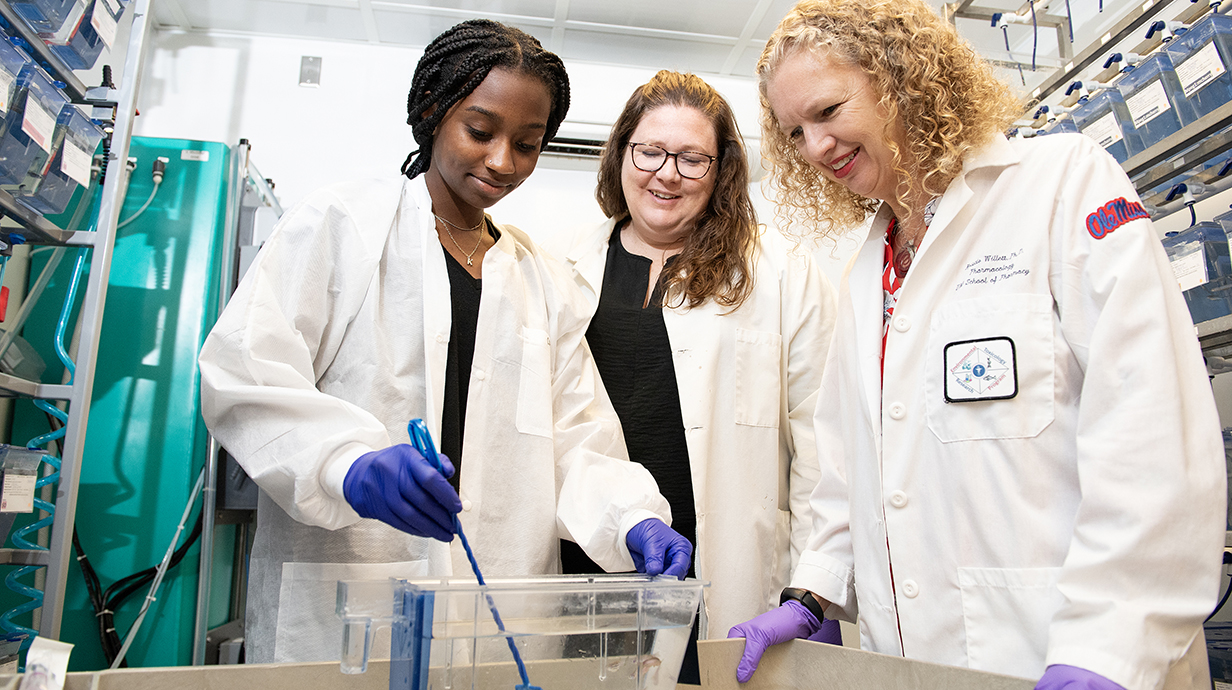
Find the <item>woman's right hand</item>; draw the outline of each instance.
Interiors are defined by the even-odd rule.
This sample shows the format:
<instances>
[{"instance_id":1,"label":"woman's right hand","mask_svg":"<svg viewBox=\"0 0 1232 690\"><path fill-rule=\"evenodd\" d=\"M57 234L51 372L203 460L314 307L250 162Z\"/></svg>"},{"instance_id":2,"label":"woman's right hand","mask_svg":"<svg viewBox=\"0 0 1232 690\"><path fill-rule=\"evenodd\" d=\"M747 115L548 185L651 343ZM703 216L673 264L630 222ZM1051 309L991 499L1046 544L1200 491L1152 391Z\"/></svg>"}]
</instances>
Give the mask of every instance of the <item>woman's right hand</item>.
<instances>
[{"instance_id":1,"label":"woman's right hand","mask_svg":"<svg viewBox=\"0 0 1232 690\"><path fill-rule=\"evenodd\" d=\"M814 641L842 645L838 620L819 620L799 602L789 600L780 606L753 619L737 625L729 631L728 638L744 637L746 641L742 657L737 668L737 680L741 683L747 682L752 676L766 650L771 646L795 639L808 639Z\"/></svg>"},{"instance_id":2,"label":"woman's right hand","mask_svg":"<svg viewBox=\"0 0 1232 690\"><path fill-rule=\"evenodd\" d=\"M361 517L377 519L401 531L446 542L452 541L454 534L454 516L463 509L458 495L447 480L455 471L447 456L439 455L445 472L438 471L412 445L400 444L360 456L348 471L343 484L345 498Z\"/></svg>"}]
</instances>

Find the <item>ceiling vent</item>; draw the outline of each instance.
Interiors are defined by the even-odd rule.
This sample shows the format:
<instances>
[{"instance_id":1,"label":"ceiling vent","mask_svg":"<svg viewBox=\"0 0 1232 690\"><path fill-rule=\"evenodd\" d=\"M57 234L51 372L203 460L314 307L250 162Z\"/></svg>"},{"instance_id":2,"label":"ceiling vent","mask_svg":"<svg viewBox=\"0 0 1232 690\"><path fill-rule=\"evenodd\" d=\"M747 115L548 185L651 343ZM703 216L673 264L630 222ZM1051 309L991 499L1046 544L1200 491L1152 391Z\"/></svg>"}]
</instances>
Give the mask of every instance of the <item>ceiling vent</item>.
<instances>
[{"instance_id":1,"label":"ceiling vent","mask_svg":"<svg viewBox=\"0 0 1232 690\"><path fill-rule=\"evenodd\" d=\"M601 140L560 137L556 137L544 148L542 153L550 155L592 158L600 158L605 142Z\"/></svg>"}]
</instances>

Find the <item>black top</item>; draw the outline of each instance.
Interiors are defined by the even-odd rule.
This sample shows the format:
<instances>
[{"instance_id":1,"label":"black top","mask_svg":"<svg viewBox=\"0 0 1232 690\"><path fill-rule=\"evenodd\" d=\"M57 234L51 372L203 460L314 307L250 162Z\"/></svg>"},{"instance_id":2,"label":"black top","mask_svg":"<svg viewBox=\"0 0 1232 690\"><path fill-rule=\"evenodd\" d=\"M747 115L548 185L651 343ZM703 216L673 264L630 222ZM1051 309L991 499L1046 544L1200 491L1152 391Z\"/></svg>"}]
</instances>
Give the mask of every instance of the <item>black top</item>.
<instances>
[{"instance_id":1,"label":"black top","mask_svg":"<svg viewBox=\"0 0 1232 690\"><path fill-rule=\"evenodd\" d=\"M450 284L452 319L446 366L441 431L438 450L449 458L455 468L455 473L450 480L455 489L459 489L465 421L470 373L472 367L481 294L482 280L473 277L460 262L446 250L445 255ZM499 233L489 222L488 232L499 239Z\"/></svg>"},{"instance_id":2,"label":"black top","mask_svg":"<svg viewBox=\"0 0 1232 690\"><path fill-rule=\"evenodd\" d=\"M619 225L611 237L598 307L586 335L604 384L621 422L630 458L648 468L671 507L674 529L695 544L696 518L689 460L671 348L662 312L662 281L655 287L648 307L643 307L652 264L651 259L630 253L621 245ZM562 545L562 563L565 573L577 574L603 572L574 543L565 541ZM667 260L663 275L673 258Z\"/></svg>"}]
</instances>

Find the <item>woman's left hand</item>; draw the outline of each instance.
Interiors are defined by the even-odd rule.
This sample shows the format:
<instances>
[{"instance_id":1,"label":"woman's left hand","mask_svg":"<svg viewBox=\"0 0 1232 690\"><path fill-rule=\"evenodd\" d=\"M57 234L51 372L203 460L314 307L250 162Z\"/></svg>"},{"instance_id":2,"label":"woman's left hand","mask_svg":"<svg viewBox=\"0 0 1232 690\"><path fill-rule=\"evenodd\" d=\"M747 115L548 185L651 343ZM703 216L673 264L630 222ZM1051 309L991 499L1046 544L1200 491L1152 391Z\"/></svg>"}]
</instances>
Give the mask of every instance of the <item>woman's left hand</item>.
<instances>
[{"instance_id":1,"label":"woman's left hand","mask_svg":"<svg viewBox=\"0 0 1232 690\"><path fill-rule=\"evenodd\" d=\"M693 548L688 540L658 519L648 519L642 521L629 530L626 541L638 572L653 575L673 576L683 580L688 573Z\"/></svg>"}]
</instances>

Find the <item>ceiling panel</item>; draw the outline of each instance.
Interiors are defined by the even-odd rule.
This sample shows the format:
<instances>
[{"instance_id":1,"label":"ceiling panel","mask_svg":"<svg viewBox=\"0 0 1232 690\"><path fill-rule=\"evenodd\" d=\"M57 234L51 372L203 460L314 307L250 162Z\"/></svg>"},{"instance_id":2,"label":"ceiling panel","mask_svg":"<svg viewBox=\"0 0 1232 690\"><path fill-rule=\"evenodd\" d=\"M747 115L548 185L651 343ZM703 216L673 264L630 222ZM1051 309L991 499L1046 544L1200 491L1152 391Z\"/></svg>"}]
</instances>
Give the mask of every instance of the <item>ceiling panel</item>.
<instances>
[{"instance_id":1,"label":"ceiling panel","mask_svg":"<svg viewBox=\"0 0 1232 690\"><path fill-rule=\"evenodd\" d=\"M579 60L700 73L713 72L726 60L731 51L730 46L648 36L632 38L626 35L596 31L571 30L566 33L560 56L567 60Z\"/></svg>"},{"instance_id":2,"label":"ceiling panel","mask_svg":"<svg viewBox=\"0 0 1232 690\"><path fill-rule=\"evenodd\" d=\"M332 40L361 41L420 48L445 29L469 18L488 17L521 28L567 59L638 67L682 69L700 73L751 77L765 42L796 0L158 0L154 14L161 27L193 31L228 31ZM1035 38L1029 25L1009 25L1010 50L1006 49L1004 33L985 19L958 18L959 32L983 55L1000 65L1000 75L1024 93L1050 78L1071 51L1067 36L1059 43L1056 29L1043 25ZM1102 13L1095 3L1072 3L1077 51L1095 39L1141 0L1104 0ZM958 6L979 14L991 11L1025 11L1025 0L959 0ZM1067 3L1057 0L1039 6L1041 12L1064 19ZM944 0L927 0L938 9ZM1031 69L1033 51L1036 69Z\"/></svg>"},{"instance_id":3,"label":"ceiling panel","mask_svg":"<svg viewBox=\"0 0 1232 690\"><path fill-rule=\"evenodd\" d=\"M758 50L762 47L782 19L796 5L796 0L772 0L768 9L753 34L753 38L759 41Z\"/></svg>"},{"instance_id":4,"label":"ceiling panel","mask_svg":"<svg viewBox=\"0 0 1232 690\"><path fill-rule=\"evenodd\" d=\"M639 27L731 37L733 40L739 37L756 3L745 0L677 0L671 3L660 0L623 0L617 3L606 0L574 0L568 4L568 21Z\"/></svg>"},{"instance_id":5,"label":"ceiling panel","mask_svg":"<svg viewBox=\"0 0 1232 690\"><path fill-rule=\"evenodd\" d=\"M348 7L326 2L287 2L279 0L190 0L177 3L191 26L180 28L246 32L286 36L307 36L338 40L365 40L365 34L361 15L357 6Z\"/></svg>"},{"instance_id":6,"label":"ceiling panel","mask_svg":"<svg viewBox=\"0 0 1232 690\"><path fill-rule=\"evenodd\" d=\"M383 43L395 45L425 46L441 33L467 18L449 14L400 11L390 11L386 8L380 10L374 2L373 12L379 40ZM536 24L505 18L501 18L504 23L522 30L536 38L544 45L548 45L551 38L551 27L542 23Z\"/></svg>"},{"instance_id":7,"label":"ceiling panel","mask_svg":"<svg viewBox=\"0 0 1232 690\"><path fill-rule=\"evenodd\" d=\"M465 11L480 15L502 14L546 18L551 19L554 15L558 0L383 0L369 0L374 9L393 6L401 6L421 8L438 8Z\"/></svg>"}]
</instances>

